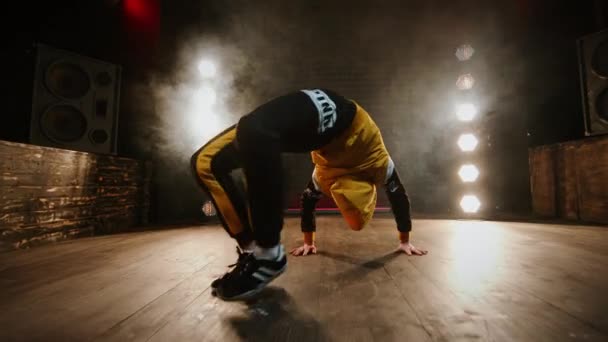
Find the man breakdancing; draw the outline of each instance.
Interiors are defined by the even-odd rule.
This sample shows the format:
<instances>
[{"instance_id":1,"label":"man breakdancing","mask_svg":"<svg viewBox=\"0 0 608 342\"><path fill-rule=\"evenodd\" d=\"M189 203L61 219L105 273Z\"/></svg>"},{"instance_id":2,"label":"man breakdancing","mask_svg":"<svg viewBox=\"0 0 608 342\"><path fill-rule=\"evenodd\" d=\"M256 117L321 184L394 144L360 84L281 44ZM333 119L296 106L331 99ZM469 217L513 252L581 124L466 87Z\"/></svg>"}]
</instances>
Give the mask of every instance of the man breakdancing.
<instances>
[{"instance_id":1,"label":"man breakdancing","mask_svg":"<svg viewBox=\"0 0 608 342\"><path fill-rule=\"evenodd\" d=\"M225 300L244 299L254 295L286 269L287 261L280 235L283 224L283 187L281 154L286 152L297 153L312 152L315 172L308 190L311 198L303 200L303 224L310 237L302 248L302 254L313 246L312 233L314 226L314 198L322 192L333 197L351 228L359 230L371 219L376 199L376 186L388 184L389 193L397 193L389 198L398 223L398 230L403 234L400 248L409 253L426 254L409 243L411 224L409 213L409 201L382 140L379 130L367 112L357 104L330 90L314 89L294 92L276 98L260 106L240 119L238 123L216 136L193 155L192 166L197 178L216 206L223 228L238 242L238 260L233 269L212 283L216 295ZM246 199L241 196L231 172L242 167L245 177Z\"/></svg>"}]
</instances>

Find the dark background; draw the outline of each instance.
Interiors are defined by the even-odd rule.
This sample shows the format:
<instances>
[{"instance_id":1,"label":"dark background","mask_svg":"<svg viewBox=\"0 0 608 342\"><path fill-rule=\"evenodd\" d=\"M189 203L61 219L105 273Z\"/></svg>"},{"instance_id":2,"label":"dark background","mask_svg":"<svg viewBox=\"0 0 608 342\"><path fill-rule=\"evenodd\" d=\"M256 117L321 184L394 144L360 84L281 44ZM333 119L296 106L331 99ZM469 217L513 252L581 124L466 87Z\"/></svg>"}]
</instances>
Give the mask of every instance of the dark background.
<instances>
[{"instance_id":1,"label":"dark background","mask_svg":"<svg viewBox=\"0 0 608 342\"><path fill-rule=\"evenodd\" d=\"M487 216L530 213L528 147L583 138L584 130L575 39L605 28L607 7L602 1L497 0L417 1L291 1L95 0L28 2L4 6L2 62L4 67L2 95L4 132L18 132L12 126L32 110L28 95L33 79L23 55L37 41L123 66L118 155L152 160L155 166L152 219L158 222L175 222L201 218L200 207L205 198L190 174L188 159L198 146L262 102L288 91L309 87L330 87L359 102L370 112L382 130L386 144L405 181L415 213L460 214L456 204L464 191L474 191L481 196ZM211 82L218 95L218 112L195 114L184 106L193 89L203 82L197 76L196 64L203 55L217 59L221 73ZM287 155L284 166L287 179L286 205L296 208L298 195L310 176L312 166L307 155ZM455 174L461 162L473 160L482 172L477 184L464 188ZM454 107L462 99L469 99L479 107L478 119L466 125L455 120ZM475 132L480 139L479 150L465 159L454 143L463 131ZM469 93L456 90L455 83L460 73L471 73L477 82ZM459 62L454 54L458 45L470 43L476 51L471 61ZM0 139L19 140L19 134L5 133ZM381 195L380 205L387 205Z\"/></svg>"}]
</instances>

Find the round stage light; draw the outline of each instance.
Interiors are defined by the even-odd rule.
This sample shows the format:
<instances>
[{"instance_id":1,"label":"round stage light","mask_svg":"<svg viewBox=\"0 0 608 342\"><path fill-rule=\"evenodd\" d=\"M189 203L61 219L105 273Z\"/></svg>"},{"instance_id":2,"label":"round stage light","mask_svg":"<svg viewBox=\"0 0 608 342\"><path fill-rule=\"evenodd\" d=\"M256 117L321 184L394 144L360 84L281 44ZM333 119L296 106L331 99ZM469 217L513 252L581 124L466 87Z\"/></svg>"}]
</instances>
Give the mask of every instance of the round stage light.
<instances>
[{"instance_id":1,"label":"round stage light","mask_svg":"<svg viewBox=\"0 0 608 342\"><path fill-rule=\"evenodd\" d=\"M208 60L201 60L198 65L198 69L201 75L202 76L208 78L212 77L216 75L217 71L216 67L214 63Z\"/></svg>"},{"instance_id":2,"label":"round stage light","mask_svg":"<svg viewBox=\"0 0 608 342\"><path fill-rule=\"evenodd\" d=\"M479 175L479 171L475 165L470 164L466 164L460 167L458 174L463 182L473 182L477 179Z\"/></svg>"},{"instance_id":3,"label":"round stage light","mask_svg":"<svg viewBox=\"0 0 608 342\"><path fill-rule=\"evenodd\" d=\"M481 205L480 201L478 199L475 195L464 195L460 201L460 205L462 209L465 213L476 213L479 209Z\"/></svg>"},{"instance_id":4,"label":"round stage light","mask_svg":"<svg viewBox=\"0 0 608 342\"><path fill-rule=\"evenodd\" d=\"M471 121L475 117L477 113L477 109L476 108L473 104L469 103L464 103L466 104L460 104L457 106L456 113L457 116L460 121Z\"/></svg>"},{"instance_id":5,"label":"round stage light","mask_svg":"<svg viewBox=\"0 0 608 342\"><path fill-rule=\"evenodd\" d=\"M464 74L459 76L456 82L456 85L459 90L467 90L471 89L474 85L475 84L475 80L471 74L470 73L468 74Z\"/></svg>"},{"instance_id":6,"label":"round stage light","mask_svg":"<svg viewBox=\"0 0 608 342\"><path fill-rule=\"evenodd\" d=\"M461 134L459 138L457 143L460 149L465 152L469 152L475 150L476 146L478 145L478 141L476 137L472 134Z\"/></svg>"},{"instance_id":7,"label":"round stage light","mask_svg":"<svg viewBox=\"0 0 608 342\"><path fill-rule=\"evenodd\" d=\"M459 61L465 61L470 59L473 55L475 51L471 45L467 44L463 44L458 47L455 53L455 54Z\"/></svg>"}]
</instances>

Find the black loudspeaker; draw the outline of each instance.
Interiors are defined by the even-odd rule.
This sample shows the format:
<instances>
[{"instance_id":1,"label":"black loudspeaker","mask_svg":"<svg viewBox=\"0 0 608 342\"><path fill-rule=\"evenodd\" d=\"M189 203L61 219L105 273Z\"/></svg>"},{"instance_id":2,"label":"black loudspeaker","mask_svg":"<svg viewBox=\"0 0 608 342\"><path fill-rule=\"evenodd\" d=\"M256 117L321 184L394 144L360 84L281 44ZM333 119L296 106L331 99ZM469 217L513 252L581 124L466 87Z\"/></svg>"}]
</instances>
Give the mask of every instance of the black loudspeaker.
<instances>
[{"instance_id":1,"label":"black loudspeaker","mask_svg":"<svg viewBox=\"0 0 608 342\"><path fill-rule=\"evenodd\" d=\"M605 30L583 37L577 40L577 46L580 70L583 110L586 135L591 135L608 134L608 30Z\"/></svg>"},{"instance_id":2,"label":"black loudspeaker","mask_svg":"<svg viewBox=\"0 0 608 342\"><path fill-rule=\"evenodd\" d=\"M29 137L29 142L34 144L95 153L116 154L116 144L121 76L121 68L113 64L41 44L37 44L35 54L34 84L32 95L32 108Z\"/></svg>"}]
</instances>

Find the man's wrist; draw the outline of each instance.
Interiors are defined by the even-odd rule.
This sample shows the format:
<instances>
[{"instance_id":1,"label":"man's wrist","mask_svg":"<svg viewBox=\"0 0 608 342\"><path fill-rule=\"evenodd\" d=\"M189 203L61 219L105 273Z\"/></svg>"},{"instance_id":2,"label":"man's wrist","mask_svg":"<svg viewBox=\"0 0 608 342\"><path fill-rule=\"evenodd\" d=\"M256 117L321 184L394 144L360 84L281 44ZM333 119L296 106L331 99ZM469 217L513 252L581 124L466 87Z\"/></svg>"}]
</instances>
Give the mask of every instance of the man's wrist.
<instances>
[{"instance_id":1,"label":"man's wrist","mask_svg":"<svg viewBox=\"0 0 608 342\"><path fill-rule=\"evenodd\" d=\"M410 240L410 232L399 232L399 237L400 243L408 243Z\"/></svg>"},{"instance_id":2,"label":"man's wrist","mask_svg":"<svg viewBox=\"0 0 608 342\"><path fill-rule=\"evenodd\" d=\"M315 232L304 232L304 243L308 245L312 245L314 244L315 236Z\"/></svg>"}]
</instances>

